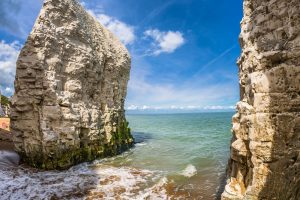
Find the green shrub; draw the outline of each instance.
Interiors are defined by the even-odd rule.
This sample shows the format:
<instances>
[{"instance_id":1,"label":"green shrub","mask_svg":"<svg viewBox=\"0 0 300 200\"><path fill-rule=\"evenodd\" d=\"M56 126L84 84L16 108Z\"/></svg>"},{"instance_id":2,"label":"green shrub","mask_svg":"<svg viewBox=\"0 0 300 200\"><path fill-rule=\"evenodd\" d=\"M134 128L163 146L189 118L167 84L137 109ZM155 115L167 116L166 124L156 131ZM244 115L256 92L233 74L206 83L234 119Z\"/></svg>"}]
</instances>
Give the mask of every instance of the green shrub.
<instances>
[{"instance_id":1,"label":"green shrub","mask_svg":"<svg viewBox=\"0 0 300 200\"><path fill-rule=\"evenodd\" d=\"M5 96L1 95L1 105L6 106L10 105L9 104L9 99Z\"/></svg>"}]
</instances>

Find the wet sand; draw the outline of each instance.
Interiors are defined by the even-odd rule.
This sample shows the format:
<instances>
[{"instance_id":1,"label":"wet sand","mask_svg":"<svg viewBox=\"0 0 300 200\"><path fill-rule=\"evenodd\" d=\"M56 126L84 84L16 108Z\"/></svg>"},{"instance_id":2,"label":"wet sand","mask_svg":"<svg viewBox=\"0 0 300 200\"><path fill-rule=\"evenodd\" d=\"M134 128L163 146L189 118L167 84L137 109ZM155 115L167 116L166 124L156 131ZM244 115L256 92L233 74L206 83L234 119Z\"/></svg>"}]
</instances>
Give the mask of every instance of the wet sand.
<instances>
[{"instance_id":1,"label":"wet sand","mask_svg":"<svg viewBox=\"0 0 300 200\"><path fill-rule=\"evenodd\" d=\"M12 141L12 134L10 132L0 129L0 150L4 150L13 151L14 149L14 147Z\"/></svg>"},{"instance_id":2,"label":"wet sand","mask_svg":"<svg viewBox=\"0 0 300 200\"><path fill-rule=\"evenodd\" d=\"M13 143L11 142L5 141L1 141L0 139L0 151L4 150L13 151L14 149Z\"/></svg>"}]
</instances>

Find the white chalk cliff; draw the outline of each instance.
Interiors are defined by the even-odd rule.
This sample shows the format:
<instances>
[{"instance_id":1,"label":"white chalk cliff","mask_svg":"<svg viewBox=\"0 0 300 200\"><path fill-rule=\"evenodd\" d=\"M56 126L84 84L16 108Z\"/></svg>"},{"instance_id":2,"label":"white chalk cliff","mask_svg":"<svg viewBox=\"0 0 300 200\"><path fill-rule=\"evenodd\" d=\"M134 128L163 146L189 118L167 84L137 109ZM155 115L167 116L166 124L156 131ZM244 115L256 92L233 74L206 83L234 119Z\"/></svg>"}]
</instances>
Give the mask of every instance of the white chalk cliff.
<instances>
[{"instance_id":1,"label":"white chalk cliff","mask_svg":"<svg viewBox=\"0 0 300 200\"><path fill-rule=\"evenodd\" d=\"M12 123L11 127L14 134L14 143L17 151L21 154L23 161L33 166L47 169L66 168L80 162L92 160L96 158L115 155L127 149L132 146L133 140L125 118L124 105L129 77L131 62L130 55L124 46L114 35L88 14L76 0L45 0L43 7L29 36L18 58L15 85L15 93L12 100L12 110L11 115Z\"/></svg>"},{"instance_id":2,"label":"white chalk cliff","mask_svg":"<svg viewBox=\"0 0 300 200\"><path fill-rule=\"evenodd\" d=\"M300 0L244 0L244 17L241 23L240 43L242 48L242 53L238 62L240 82L241 100L237 105L238 112L233 116L233 135L231 147L231 157L228 167L228 176L227 185L222 196L223 200L241 199L258 200L268 199L285 200L299 200L300 196Z\"/></svg>"}]
</instances>

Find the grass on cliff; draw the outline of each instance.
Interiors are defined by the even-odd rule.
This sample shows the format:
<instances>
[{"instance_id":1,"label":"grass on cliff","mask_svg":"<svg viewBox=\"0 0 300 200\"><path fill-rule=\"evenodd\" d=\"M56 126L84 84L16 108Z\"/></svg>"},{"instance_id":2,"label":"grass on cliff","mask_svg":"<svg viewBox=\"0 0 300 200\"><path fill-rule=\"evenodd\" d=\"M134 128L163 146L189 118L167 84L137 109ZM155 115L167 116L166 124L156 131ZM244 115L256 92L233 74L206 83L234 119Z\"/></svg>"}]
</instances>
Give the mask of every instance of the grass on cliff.
<instances>
[{"instance_id":1,"label":"grass on cliff","mask_svg":"<svg viewBox=\"0 0 300 200\"><path fill-rule=\"evenodd\" d=\"M8 97L7 97L3 95L1 95L1 105L6 106L10 105L9 104L9 100Z\"/></svg>"}]
</instances>

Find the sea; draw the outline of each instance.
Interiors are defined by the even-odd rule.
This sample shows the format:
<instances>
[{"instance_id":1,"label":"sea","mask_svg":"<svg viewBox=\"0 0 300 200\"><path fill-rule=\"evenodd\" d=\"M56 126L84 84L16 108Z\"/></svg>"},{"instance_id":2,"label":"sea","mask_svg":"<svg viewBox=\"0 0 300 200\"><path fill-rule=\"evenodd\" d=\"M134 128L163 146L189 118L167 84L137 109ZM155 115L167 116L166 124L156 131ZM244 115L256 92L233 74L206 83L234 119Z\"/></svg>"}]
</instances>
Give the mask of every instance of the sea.
<instances>
[{"instance_id":1,"label":"sea","mask_svg":"<svg viewBox=\"0 0 300 200\"><path fill-rule=\"evenodd\" d=\"M151 200L184 199L219 199L225 179L226 168L229 156L229 151L231 136L231 118L234 112L224 112L220 113L158 114L128 114L127 119L136 143L134 148L116 157L97 160L91 163L83 163L64 171L41 171L20 166L0 167L0 200L19 199L47 199L51 200L62 199L118 199L122 200L147 199ZM0 151L0 160L10 156L13 152Z\"/></svg>"}]
</instances>

